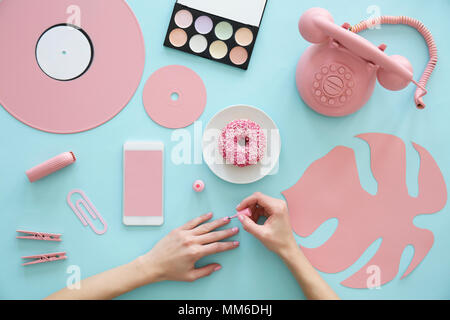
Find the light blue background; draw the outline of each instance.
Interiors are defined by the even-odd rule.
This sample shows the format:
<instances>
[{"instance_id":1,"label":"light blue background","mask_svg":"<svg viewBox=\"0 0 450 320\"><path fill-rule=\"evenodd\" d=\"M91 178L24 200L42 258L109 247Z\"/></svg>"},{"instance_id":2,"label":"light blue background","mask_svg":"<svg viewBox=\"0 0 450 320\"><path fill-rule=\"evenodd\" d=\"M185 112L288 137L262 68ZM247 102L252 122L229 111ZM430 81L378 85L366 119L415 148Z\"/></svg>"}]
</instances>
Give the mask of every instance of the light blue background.
<instances>
[{"instance_id":1,"label":"light blue background","mask_svg":"<svg viewBox=\"0 0 450 320\"><path fill-rule=\"evenodd\" d=\"M129 0L144 33L147 52L145 72L136 94L128 106L115 119L96 129L75 135L58 135L41 132L23 125L0 107L0 215L0 244L2 259L0 266L0 298L27 298L40 299L65 286L67 277L66 270L69 265L80 265L83 278L127 262L144 253L169 231L201 213L213 211L216 217L228 216L244 197L258 190L281 199L281 192L294 184L313 161L323 156L338 144L355 148L362 186L370 192L376 192L376 183L370 172L368 145L353 137L364 132L383 132L397 135L407 142L408 186L412 195L417 194L418 155L409 143L413 141L427 148L435 158L447 180L450 176L450 151L448 147L450 107L448 78L450 69L450 46L448 41L450 2L446 0L420 1L405 0L325 1L269 0L249 70L244 71L163 47L163 43L174 1L160 0ZM327 8L339 24L346 22L354 24L370 16L365 10L371 5L378 5L383 15L405 15L418 18L432 31L439 49L440 61L428 87L430 92L425 98L428 108L422 112L415 109L413 101L414 85L401 92L390 92L377 85L371 101L357 114L341 119L326 118L311 111L299 98L294 81L296 62L309 44L300 37L297 27L299 16L308 8L315 6ZM176 143L171 141L172 130L160 127L150 120L142 105L142 90L146 79L158 68L172 64L182 64L195 70L204 80L208 93L208 103L201 120L204 126L215 113L229 105L246 104L257 106L269 114L280 128L283 142L279 173L253 184L240 186L227 183L217 178L205 165L174 165L170 160L171 150ZM290 273L278 258L244 231L234 238L242 242L239 249L206 259L204 263L214 261L223 264L223 270L195 283L161 283L141 288L122 297L129 299L304 299L303 294ZM399 275L390 283L377 290L356 290L343 287L339 283L365 264L374 253L380 241L371 246L355 265L342 273L323 276L342 298L367 299L450 298L450 217L448 207L439 213L415 218L416 225L432 230L436 241L428 255L414 272L404 280L399 279L413 256L413 248L407 248L402 257ZM166 145L165 178L165 224L161 227L126 227L121 223L122 175L122 144L128 140L162 140ZM406 26L388 26L363 34L377 44L388 43L387 54L403 54L412 62L417 80L428 59L427 49L420 34ZM65 202L66 194L75 187L85 190L109 224L109 231L100 237L82 226ZM50 157L72 149L80 160L74 165L34 184L28 183L23 171ZM63 233L63 241L58 244L14 239L18 228ZM21 256L65 250L69 260L21 268ZM310 239L298 241L309 246L315 246L325 241L337 225L332 221L322 226ZM196 194L190 190L194 179L203 179L206 183L205 193ZM193 134L193 125L187 129ZM231 226L240 224L235 220Z\"/></svg>"}]
</instances>

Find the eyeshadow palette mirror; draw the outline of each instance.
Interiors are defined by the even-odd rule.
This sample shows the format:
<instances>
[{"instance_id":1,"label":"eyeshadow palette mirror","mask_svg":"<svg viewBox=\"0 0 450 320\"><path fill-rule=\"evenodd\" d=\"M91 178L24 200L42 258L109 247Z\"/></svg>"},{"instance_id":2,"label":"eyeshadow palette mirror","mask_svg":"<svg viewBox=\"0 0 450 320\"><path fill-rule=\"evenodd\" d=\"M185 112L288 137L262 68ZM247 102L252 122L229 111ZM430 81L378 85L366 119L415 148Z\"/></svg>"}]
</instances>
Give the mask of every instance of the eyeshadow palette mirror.
<instances>
[{"instance_id":1,"label":"eyeshadow palette mirror","mask_svg":"<svg viewBox=\"0 0 450 320\"><path fill-rule=\"evenodd\" d=\"M175 5L164 44L167 47L173 48L205 58L223 63L242 69L247 70L254 47L267 0L178 0Z\"/></svg>"}]
</instances>

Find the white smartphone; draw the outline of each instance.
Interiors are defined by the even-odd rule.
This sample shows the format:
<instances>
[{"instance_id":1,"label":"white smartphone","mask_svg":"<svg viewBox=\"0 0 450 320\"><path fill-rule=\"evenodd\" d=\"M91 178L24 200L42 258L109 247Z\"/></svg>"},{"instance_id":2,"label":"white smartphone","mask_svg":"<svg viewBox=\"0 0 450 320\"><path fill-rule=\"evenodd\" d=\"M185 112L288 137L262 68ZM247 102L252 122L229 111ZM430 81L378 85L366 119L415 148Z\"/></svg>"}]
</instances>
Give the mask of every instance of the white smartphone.
<instances>
[{"instance_id":1,"label":"white smartphone","mask_svg":"<svg viewBox=\"0 0 450 320\"><path fill-rule=\"evenodd\" d=\"M163 206L163 179L164 145L160 142L128 142L124 144L123 167L123 224L130 226L157 226L162 225L164 221Z\"/></svg>"}]
</instances>

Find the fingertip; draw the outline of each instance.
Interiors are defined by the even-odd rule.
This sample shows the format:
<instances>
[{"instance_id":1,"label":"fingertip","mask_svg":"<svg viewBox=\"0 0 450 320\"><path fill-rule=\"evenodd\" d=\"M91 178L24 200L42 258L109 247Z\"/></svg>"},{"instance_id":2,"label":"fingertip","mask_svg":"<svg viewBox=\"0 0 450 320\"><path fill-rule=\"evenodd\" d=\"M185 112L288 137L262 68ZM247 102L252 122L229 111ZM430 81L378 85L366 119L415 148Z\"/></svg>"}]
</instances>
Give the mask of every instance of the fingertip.
<instances>
[{"instance_id":1,"label":"fingertip","mask_svg":"<svg viewBox=\"0 0 450 320\"><path fill-rule=\"evenodd\" d=\"M213 270L215 272L216 272L222 269L222 266L220 265L216 265Z\"/></svg>"},{"instance_id":2,"label":"fingertip","mask_svg":"<svg viewBox=\"0 0 450 320\"><path fill-rule=\"evenodd\" d=\"M210 212L206 214L205 215L204 222L211 220L213 218L213 214L214 213Z\"/></svg>"}]
</instances>

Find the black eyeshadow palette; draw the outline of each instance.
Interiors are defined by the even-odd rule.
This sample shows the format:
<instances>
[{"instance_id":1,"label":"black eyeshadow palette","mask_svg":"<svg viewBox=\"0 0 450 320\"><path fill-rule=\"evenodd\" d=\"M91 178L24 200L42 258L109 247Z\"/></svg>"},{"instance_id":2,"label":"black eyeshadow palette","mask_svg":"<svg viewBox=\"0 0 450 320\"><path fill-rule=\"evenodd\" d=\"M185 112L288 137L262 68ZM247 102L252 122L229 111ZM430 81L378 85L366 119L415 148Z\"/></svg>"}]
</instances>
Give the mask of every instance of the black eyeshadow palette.
<instances>
[{"instance_id":1,"label":"black eyeshadow palette","mask_svg":"<svg viewBox=\"0 0 450 320\"><path fill-rule=\"evenodd\" d=\"M164 44L165 46L245 70L248 69L267 0L178 0L175 4ZM234 17L235 19L224 17L225 15ZM237 9L246 9L240 11Z\"/></svg>"}]
</instances>

